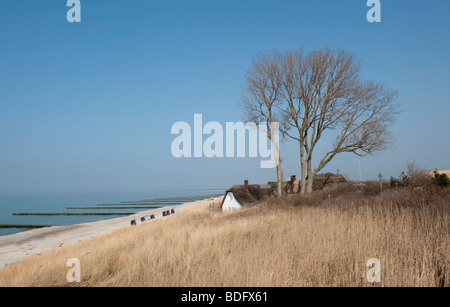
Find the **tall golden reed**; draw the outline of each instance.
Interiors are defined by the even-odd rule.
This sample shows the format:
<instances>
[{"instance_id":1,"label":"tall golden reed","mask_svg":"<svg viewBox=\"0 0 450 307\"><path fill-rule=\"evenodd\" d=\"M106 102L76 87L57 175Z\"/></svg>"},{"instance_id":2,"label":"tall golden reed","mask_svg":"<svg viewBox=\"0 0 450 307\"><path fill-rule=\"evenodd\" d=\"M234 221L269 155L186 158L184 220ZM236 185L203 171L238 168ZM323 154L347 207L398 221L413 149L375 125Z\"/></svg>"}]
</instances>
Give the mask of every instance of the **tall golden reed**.
<instances>
[{"instance_id":1,"label":"tall golden reed","mask_svg":"<svg viewBox=\"0 0 450 307\"><path fill-rule=\"evenodd\" d=\"M152 221L70 246L61 248L7 267L0 271L0 285L5 286L242 286L422 286L430 287L450 286L450 190L441 189L416 191L412 190L389 190L381 194L360 192L348 185L315 193L303 197L296 195L274 199L244 209L238 212L209 214L207 204L157 221ZM67 268L66 263L69 258L78 258L81 263L81 283L68 283L66 279ZM369 283L366 276L369 269L367 261L373 258L379 259L381 267L381 283Z\"/></svg>"}]
</instances>

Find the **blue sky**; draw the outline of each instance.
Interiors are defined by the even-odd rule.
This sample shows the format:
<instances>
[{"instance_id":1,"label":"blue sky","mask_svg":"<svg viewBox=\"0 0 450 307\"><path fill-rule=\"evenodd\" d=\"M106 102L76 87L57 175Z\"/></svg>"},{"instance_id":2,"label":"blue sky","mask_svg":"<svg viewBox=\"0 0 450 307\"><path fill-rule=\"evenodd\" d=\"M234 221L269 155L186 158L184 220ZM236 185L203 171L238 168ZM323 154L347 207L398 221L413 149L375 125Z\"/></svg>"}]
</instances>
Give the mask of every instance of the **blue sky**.
<instances>
[{"instance_id":1,"label":"blue sky","mask_svg":"<svg viewBox=\"0 0 450 307\"><path fill-rule=\"evenodd\" d=\"M409 160L426 169L450 169L450 137L448 132L450 67L449 1L382 0L382 22L377 24L366 22L367 9L365 0L310 0L306 1L262 0L182 0L148 1L140 0L81 0L81 23L68 23L66 19L67 8L64 0L0 0L0 193L97 192L166 189L225 188L248 179L252 182L264 183L276 178L275 170L259 169L259 158L175 159L169 150L175 137L169 132L176 121L193 122L194 113L202 113L204 121L233 122L242 120L242 113L238 105L245 74L251 67L253 57L262 51L276 49L280 51L302 48L308 51L324 47L342 48L355 54L363 63L362 77L376 80L399 92L398 102L404 110L392 128L396 140L394 149L361 159L363 179L376 179L379 172L386 178L398 175ZM358 179L358 157L348 154L336 157L323 171L338 170L352 179ZM282 145L283 167L286 175L299 174L298 152L296 143L288 142Z\"/></svg>"}]
</instances>

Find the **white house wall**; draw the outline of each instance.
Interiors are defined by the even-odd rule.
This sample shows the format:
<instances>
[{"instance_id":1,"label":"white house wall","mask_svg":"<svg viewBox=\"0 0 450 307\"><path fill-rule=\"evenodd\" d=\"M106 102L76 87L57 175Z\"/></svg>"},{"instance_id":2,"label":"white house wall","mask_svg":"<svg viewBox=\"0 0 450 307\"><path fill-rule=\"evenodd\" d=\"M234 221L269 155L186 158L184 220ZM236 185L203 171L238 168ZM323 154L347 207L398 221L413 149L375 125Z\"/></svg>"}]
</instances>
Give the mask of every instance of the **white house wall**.
<instances>
[{"instance_id":1,"label":"white house wall","mask_svg":"<svg viewBox=\"0 0 450 307\"><path fill-rule=\"evenodd\" d=\"M242 206L236 199L234 196L235 195L231 192L228 192L223 203L222 210L224 211L237 210L241 208Z\"/></svg>"}]
</instances>

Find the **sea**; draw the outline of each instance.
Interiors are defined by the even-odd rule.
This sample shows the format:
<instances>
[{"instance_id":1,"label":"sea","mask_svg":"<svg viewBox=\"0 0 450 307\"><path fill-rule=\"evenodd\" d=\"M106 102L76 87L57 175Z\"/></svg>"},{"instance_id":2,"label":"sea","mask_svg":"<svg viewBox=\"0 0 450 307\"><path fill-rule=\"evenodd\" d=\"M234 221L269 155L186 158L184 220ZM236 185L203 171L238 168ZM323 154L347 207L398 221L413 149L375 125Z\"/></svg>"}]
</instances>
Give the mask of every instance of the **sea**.
<instances>
[{"instance_id":1,"label":"sea","mask_svg":"<svg viewBox=\"0 0 450 307\"><path fill-rule=\"evenodd\" d=\"M93 214L100 213L127 213L151 210L150 206L157 206L176 205L187 202L204 199L225 194L225 190L217 189L199 189L197 190L172 190L141 192L90 193L76 194L42 194L0 195L0 236L8 235L29 230L33 228L15 228L10 225L69 225L92 222L120 217L125 215L78 215L81 213ZM75 215L12 215L15 213L23 214L24 213L78 213ZM129 208L131 207L150 207L141 209Z\"/></svg>"}]
</instances>

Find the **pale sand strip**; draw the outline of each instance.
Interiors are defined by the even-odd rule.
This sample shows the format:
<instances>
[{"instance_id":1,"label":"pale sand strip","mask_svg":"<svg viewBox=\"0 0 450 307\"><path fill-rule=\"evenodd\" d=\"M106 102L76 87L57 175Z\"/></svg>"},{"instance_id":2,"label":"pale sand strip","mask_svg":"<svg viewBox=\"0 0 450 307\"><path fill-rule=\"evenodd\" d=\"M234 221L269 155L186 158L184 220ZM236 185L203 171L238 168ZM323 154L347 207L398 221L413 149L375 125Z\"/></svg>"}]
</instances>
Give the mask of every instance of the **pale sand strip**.
<instances>
[{"instance_id":1,"label":"pale sand strip","mask_svg":"<svg viewBox=\"0 0 450 307\"><path fill-rule=\"evenodd\" d=\"M131 220L135 219L138 224L140 223L140 218L147 215L155 215L157 219L164 218L161 212L173 209L177 212L198 204L203 204L209 200L198 201L144 211L128 216L113 219L81 224L62 226L54 226L46 228L41 228L5 236L0 236L0 269L9 264L17 262L34 255L38 255L46 251L60 247L72 244L88 239L100 236L121 228L130 227Z\"/></svg>"}]
</instances>

